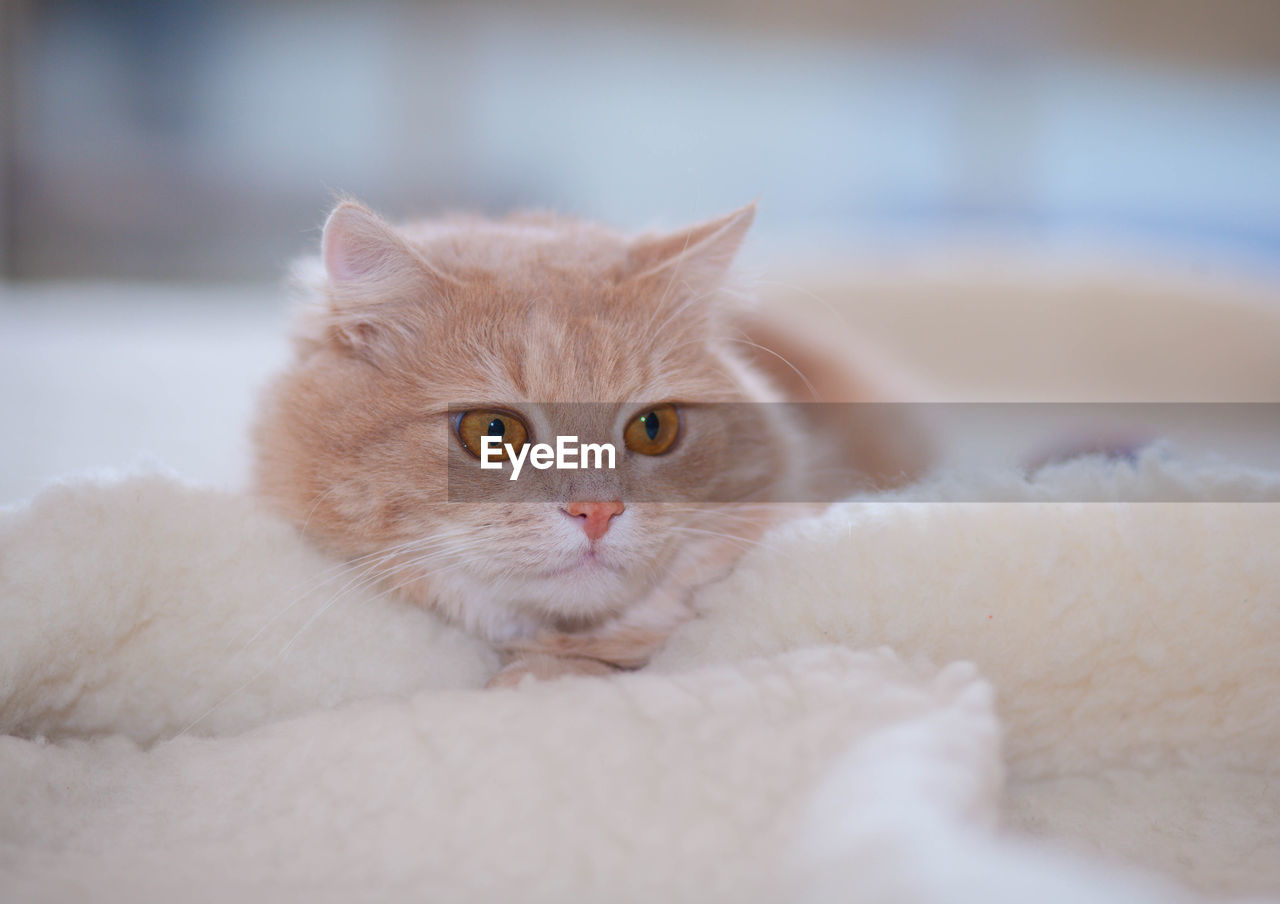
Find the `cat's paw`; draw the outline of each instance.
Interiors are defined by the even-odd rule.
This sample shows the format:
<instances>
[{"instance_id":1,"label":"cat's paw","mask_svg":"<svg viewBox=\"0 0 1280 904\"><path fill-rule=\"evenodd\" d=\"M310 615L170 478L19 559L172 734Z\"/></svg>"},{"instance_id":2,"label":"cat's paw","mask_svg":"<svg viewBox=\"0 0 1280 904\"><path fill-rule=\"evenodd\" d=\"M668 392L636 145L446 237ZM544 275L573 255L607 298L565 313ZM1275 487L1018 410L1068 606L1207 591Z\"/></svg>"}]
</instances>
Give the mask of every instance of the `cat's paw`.
<instances>
[{"instance_id":1,"label":"cat's paw","mask_svg":"<svg viewBox=\"0 0 1280 904\"><path fill-rule=\"evenodd\" d=\"M485 687L490 689L516 687L526 679L541 681L567 676L604 676L616 674L619 670L603 662L593 659L560 657L544 654L531 654L513 660L493 676Z\"/></svg>"},{"instance_id":2,"label":"cat's paw","mask_svg":"<svg viewBox=\"0 0 1280 904\"><path fill-rule=\"evenodd\" d=\"M532 637L510 641L503 645L502 652L516 661L541 657L570 660L584 660L623 670L632 670L644 667L652 657L664 644L670 633L670 628L665 626L661 629L618 622L612 622L592 630L575 633L543 631Z\"/></svg>"}]
</instances>

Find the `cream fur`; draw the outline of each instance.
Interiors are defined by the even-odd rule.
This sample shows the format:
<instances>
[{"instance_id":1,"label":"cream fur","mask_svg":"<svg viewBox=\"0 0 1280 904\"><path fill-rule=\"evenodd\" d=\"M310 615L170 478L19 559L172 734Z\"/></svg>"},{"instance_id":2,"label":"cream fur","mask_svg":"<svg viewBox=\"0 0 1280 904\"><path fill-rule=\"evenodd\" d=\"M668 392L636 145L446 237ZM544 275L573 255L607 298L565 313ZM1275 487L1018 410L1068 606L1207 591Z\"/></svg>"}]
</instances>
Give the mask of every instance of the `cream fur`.
<instances>
[{"instance_id":1,"label":"cream fur","mask_svg":"<svg viewBox=\"0 0 1280 904\"><path fill-rule=\"evenodd\" d=\"M1029 503L852 503L774 532L697 600L702 617L681 629L645 672L477 691L497 663L483 646L421 612L335 580L298 596L329 565L247 500L154 477L57 487L0 520L0 727L13 736L0 739L0 889L19 900L311 899L454 900L1168 901L1210 893L1280 894L1280 553L1280 476L1224 466L1192 469L1151 454L1134 469L1086 460L1046 472L1034 484L1009 473L958 478L915 492L1043 500ZM1084 485L1195 499L1223 481L1242 482L1268 503L1077 504L1057 501Z\"/></svg>"},{"instance_id":2,"label":"cream fur","mask_svg":"<svg viewBox=\"0 0 1280 904\"><path fill-rule=\"evenodd\" d=\"M1036 482L1003 471L962 481L942 479L899 494L899 500L956 496L1046 500L1020 503L922 503L898 501L847 504L778 531L728 579L701 595L702 618L676 635L651 666L660 672L834 641L857 647L877 642L940 662L969 659L997 689L1010 777L1004 812L1011 828L1071 840L1085 850L1165 871L1205 890L1280 894L1280 615L1280 476L1237 468L1186 470L1155 450L1130 469L1082 459L1054 469ZM1230 486L1267 503L1083 504L1057 501L1091 485L1125 493L1126 498L1202 498Z\"/></svg>"}]
</instances>

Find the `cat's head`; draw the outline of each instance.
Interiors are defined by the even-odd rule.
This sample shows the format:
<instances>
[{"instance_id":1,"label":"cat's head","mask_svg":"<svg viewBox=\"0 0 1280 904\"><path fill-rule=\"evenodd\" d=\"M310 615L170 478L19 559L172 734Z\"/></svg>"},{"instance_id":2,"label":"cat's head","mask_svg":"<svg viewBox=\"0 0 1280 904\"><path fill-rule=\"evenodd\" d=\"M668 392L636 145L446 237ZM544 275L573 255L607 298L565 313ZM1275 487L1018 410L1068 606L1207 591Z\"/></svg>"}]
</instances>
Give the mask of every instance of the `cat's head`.
<instances>
[{"instance_id":1,"label":"cat's head","mask_svg":"<svg viewBox=\"0 0 1280 904\"><path fill-rule=\"evenodd\" d=\"M754 216L754 206L674 233L627 238L601 227L549 216L522 216L500 221L456 218L394 227L357 203L343 202L329 216L298 325L296 359L266 395L256 430L258 489L320 544L344 556L391 555L404 583L431 584L427 594L491 595L510 611L539 618L590 619L623 608L653 582L676 551L717 526L692 500L715 498L768 498L769 488L788 472L788 431L764 418L734 420L726 403L766 401L771 391L737 352L725 275ZM486 487L505 490L510 470L482 470L474 453L477 430L554 444L556 435L574 433L584 442L613 442L620 460L616 472L535 472L521 476L542 482L521 501L486 501Z\"/></svg>"}]
</instances>

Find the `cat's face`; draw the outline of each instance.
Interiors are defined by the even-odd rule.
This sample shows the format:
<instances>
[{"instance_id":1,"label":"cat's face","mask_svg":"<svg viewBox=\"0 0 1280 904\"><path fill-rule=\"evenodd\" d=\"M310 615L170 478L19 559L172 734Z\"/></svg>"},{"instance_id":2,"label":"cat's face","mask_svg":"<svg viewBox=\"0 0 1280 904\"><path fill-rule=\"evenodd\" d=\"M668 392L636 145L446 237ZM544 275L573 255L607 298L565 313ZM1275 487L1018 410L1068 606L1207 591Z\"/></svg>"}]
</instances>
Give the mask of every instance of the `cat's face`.
<instances>
[{"instance_id":1,"label":"cat's face","mask_svg":"<svg viewBox=\"0 0 1280 904\"><path fill-rule=\"evenodd\" d=\"M628 240L596 227L555 220L459 221L395 229L357 205L343 204L326 224L317 307L302 318L298 359L267 396L257 430L259 490L330 550L396 570L390 580L429 598L457 620L495 636L508 630L502 619L572 623L616 613L645 592L677 550L718 529L717 509L693 501L758 496L784 468L787 438L777 425L711 403L763 401L767 390L732 351L733 338L719 310L723 274L751 219L751 208L673 236ZM524 470L516 499L506 470L482 470L474 451L475 431L505 434L553 444L557 435L576 435L584 442L614 443L619 459L616 471Z\"/></svg>"}]
</instances>

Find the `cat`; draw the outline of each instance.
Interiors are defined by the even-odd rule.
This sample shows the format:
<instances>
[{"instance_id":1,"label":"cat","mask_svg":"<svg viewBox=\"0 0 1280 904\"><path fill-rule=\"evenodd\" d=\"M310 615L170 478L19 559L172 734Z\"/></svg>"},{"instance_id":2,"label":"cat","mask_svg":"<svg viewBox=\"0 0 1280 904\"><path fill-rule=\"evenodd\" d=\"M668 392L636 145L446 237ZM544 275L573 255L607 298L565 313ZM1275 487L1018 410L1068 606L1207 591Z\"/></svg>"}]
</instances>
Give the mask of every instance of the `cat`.
<instances>
[{"instance_id":1,"label":"cat","mask_svg":"<svg viewBox=\"0 0 1280 904\"><path fill-rule=\"evenodd\" d=\"M254 431L256 492L329 553L364 564L389 587L494 644L505 663L491 684L513 685L526 675L599 674L643 666L689 613L693 589L724 575L769 525L797 510L777 502L805 498L821 468L814 453L839 448L817 440L788 406L735 404L805 400L862 401L870 398L867 381L838 359L748 309L728 277L731 265L756 213L754 205L675 232L627 237L602 226L554 215L520 214L500 220L461 216L394 226L358 202L345 199L327 216L319 254L297 267L303 298L295 327L295 360L265 391ZM555 495L535 501L484 500L510 473L480 469L476 445L487 434L519 443L561 432L563 405L590 402L598 435L612 433L624 470L648 491L624 499L615 475L558 472ZM857 465L874 484L909 480L922 466L915 439L905 434L858 440ZM475 501L449 501L461 491L473 492Z\"/></svg>"}]
</instances>

